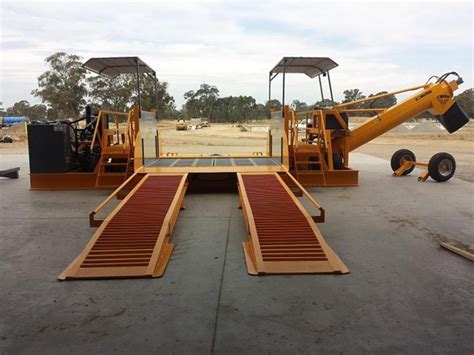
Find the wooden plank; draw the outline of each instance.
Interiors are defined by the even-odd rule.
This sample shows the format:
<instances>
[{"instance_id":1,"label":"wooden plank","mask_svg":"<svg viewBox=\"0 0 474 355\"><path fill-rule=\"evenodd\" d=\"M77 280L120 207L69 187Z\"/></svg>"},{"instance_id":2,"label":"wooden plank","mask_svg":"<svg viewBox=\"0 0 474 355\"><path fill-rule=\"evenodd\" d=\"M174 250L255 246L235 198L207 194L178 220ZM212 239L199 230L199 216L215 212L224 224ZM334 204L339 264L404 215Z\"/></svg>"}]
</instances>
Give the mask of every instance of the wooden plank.
<instances>
[{"instance_id":1,"label":"wooden plank","mask_svg":"<svg viewBox=\"0 0 474 355\"><path fill-rule=\"evenodd\" d=\"M440 242L440 245L446 249L451 251L471 261L474 261L474 254L466 250L460 248L448 242Z\"/></svg>"}]
</instances>

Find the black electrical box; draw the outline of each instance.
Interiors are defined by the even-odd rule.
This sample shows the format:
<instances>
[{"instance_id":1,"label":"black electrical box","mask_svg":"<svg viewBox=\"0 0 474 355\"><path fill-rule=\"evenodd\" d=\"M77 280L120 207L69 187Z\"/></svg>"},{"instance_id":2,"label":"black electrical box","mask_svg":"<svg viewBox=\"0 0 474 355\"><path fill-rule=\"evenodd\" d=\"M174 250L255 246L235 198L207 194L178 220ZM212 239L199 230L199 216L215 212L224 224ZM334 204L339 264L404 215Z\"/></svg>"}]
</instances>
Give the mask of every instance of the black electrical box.
<instances>
[{"instance_id":1,"label":"black electrical box","mask_svg":"<svg viewBox=\"0 0 474 355\"><path fill-rule=\"evenodd\" d=\"M29 151L29 164L31 173L62 173L67 172L75 168L77 162L75 151L74 133L70 125L58 123L53 124L43 123L38 124L31 124L27 126Z\"/></svg>"},{"instance_id":2,"label":"black electrical box","mask_svg":"<svg viewBox=\"0 0 474 355\"><path fill-rule=\"evenodd\" d=\"M459 104L456 101L443 115L437 116L438 120L449 133L455 132L465 125L465 124L469 122L469 119L467 115L463 110Z\"/></svg>"}]
</instances>

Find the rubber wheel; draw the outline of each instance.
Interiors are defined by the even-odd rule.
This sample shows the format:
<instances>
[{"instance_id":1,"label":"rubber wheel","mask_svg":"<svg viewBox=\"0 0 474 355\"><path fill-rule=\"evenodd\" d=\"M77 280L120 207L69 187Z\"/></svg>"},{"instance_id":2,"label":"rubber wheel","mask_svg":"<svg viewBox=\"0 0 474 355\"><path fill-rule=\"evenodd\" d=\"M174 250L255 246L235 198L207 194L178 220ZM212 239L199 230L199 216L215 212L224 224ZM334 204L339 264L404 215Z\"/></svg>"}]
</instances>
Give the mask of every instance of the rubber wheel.
<instances>
[{"instance_id":1,"label":"rubber wheel","mask_svg":"<svg viewBox=\"0 0 474 355\"><path fill-rule=\"evenodd\" d=\"M400 149L393 154L391 160L391 167L394 172L400 168L402 166L403 160L416 161L416 158L413 152L407 149ZM411 166L410 168L404 171L402 175L408 175L414 170L415 166Z\"/></svg>"},{"instance_id":2,"label":"rubber wheel","mask_svg":"<svg viewBox=\"0 0 474 355\"><path fill-rule=\"evenodd\" d=\"M441 152L432 156L428 164L428 168L429 176L436 181L440 182L444 182L450 179L454 175L456 168L456 162L454 158L451 154L445 152Z\"/></svg>"},{"instance_id":3,"label":"rubber wheel","mask_svg":"<svg viewBox=\"0 0 474 355\"><path fill-rule=\"evenodd\" d=\"M13 138L9 136L4 136L2 140L0 141L3 143L13 143Z\"/></svg>"},{"instance_id":4,"label":"rubber wheel","mask_svg":"<svg viewBox=\"0 0 474 355\"><path fill-rule=\"evenodd\" d=\"M344 169L344 160L342 155L335 153L333 155L333 165L335 170L340 170Z\"/></svg>"}]
</instances>

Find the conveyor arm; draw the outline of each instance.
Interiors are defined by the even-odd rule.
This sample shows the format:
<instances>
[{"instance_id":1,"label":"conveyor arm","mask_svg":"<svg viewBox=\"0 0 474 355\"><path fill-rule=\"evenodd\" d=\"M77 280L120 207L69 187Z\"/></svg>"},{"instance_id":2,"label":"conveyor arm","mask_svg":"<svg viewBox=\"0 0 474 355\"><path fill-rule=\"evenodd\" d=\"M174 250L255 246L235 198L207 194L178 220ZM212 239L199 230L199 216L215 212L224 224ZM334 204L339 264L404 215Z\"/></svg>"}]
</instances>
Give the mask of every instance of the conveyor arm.
<instances>
[{"instance_id":1,"label":"conveyor arm","mask_svg":"<svg viewBox=\"0 0 474 355\"><path fill-rule=\"evenodd\" d=\"M334 144L339 140L345 140L345 146L347 151L351 151L363 145L394 128L404 122L426 111L436 116L442 125L451 133L456 131L469 121L466 115L458 105L453 98L453 92L458 88L458 84L462 83L462 79L454 80L448 83L444 76L435 83L430 83L423 86L421 91L401 102L378 114L350 132L348 136L336 138ZM336 109L363 101L373 100L378 97L372 97L367 99L341 105L333 106Z\"/></svg>"}]
</instances>

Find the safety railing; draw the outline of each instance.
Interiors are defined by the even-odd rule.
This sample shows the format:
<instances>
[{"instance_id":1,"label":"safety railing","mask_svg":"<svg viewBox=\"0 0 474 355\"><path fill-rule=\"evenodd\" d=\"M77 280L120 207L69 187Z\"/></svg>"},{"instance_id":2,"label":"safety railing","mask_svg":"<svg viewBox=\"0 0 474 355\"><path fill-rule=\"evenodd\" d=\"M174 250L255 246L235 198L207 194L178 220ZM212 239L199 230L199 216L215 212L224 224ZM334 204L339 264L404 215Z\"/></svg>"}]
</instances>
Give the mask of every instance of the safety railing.
<instances>
[{"instance_id":1,"label":"safety railing","mask_svg":"<svg viewBox=\"0 0 474 355\"><path fill-rule=\"evenodd\" d=\"M320 215L318 216L311 216L313 220L317 223L321 223L325 222L325 210L309 193L299 182L286 168L285 171L286 174L296 186L311 203L313 205L319 210Z\"/></svg>"},{"instance_id":2,"label":"safety railing","mask_svg":"<svg viewBox=\"0 0 474 355\"><path fill-rule=\"evenodd\" d=\"M142 174L140 170L138 170L134 173L127 179L111 194L94 209L89 215L89 222L91 227L97 227L101 225L104 220L99 220L95 219L96 214L97 214L116 196L128 185L133 182L133 181L137 176Z\"/></svg>"},{"instance_id":3,"label":"safety railing","mask_svg":"<svg viewBox=\"0 0 474 355\"><path fill-rule=\"evenodd\" d=\"M116 144L125 144L124 134L129 137L129 131L131 119L131 112L127 113L101 110L98 115L95 126L90 148L92 152L97 142L102 149L105 144L112 144L112 142ZM109 137L105 138L104 134L107 129Z\"/></svg>"}]
</instances>

